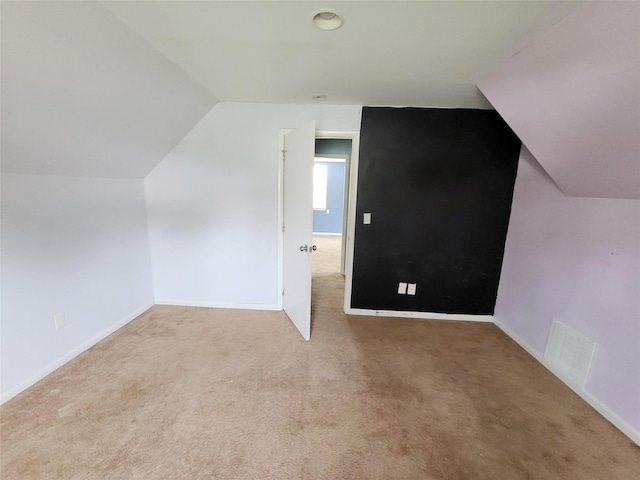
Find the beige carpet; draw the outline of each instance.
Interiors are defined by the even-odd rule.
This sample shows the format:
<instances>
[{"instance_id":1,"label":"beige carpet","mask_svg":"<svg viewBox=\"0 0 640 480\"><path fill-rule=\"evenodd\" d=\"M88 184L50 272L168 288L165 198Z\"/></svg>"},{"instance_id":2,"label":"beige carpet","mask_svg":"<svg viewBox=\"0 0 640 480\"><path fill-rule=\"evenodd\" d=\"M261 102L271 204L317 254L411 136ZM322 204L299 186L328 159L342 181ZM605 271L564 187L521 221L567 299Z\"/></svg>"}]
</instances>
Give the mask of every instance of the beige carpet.
<instances>
[{"instance_id":1,"label":"beige carpet","mask_svg":"<svg viewBox=\"0 0 640 480\"><path fill-rule=\"evenodd\" d=\"M492 479L608 479L640 479L640 449L631 442L491 324L457 323L404 319L348 317L341 313L343 278L322 259L331 238L318 238L314 282L314 323L311 343L303 340L283 313L157 306L1 407L1 479Z\"/></svg>"}]
</instances>

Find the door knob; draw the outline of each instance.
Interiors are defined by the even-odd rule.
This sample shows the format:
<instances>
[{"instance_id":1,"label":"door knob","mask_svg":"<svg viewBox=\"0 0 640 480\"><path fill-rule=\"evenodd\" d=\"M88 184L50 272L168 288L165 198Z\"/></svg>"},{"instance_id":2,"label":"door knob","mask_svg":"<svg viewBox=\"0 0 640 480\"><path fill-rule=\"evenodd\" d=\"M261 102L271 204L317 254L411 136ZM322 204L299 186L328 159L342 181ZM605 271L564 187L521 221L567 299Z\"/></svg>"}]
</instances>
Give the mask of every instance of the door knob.
<instances>
[{"instance_id":1,"label":"door knob","mask_svg":"<svg viewBox=\"0 0 640 480\"><path fill-rule=\"evenodd\" d=\"M308 250L308 246L306 245L302 245L304 246L300 246L300 251L303 252L307 252Z\"/></svg>"},{"instance_id":2,"label":"door knob","mask_svg":"<svg viewBox=\"0 0 640 480\"><path fill-rule=\"evenodd\" d=\"M316 251L317 250L317 246L315 245L312 246L312 251Z\"/></svg>"}]
</instances>

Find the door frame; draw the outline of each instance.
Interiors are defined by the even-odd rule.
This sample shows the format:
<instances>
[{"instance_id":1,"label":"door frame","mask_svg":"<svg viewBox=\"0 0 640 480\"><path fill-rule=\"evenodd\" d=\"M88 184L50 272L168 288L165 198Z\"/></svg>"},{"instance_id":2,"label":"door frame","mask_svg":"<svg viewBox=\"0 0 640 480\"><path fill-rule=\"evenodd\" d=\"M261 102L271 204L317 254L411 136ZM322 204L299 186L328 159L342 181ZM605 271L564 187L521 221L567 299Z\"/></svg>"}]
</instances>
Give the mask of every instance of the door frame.
<instances>
[{"instance_id":1,"label":"door frame","mask_svg":"<svg viewBox=\"0 0 640 480\"><path fill-rule=\"evenodd\" d=\"M315 139L350 139L352 143L352 151L345 169L345 192L345 209L346 227L343 232L346 237L346 248L344 252L345 262L345 292L343 306L345 313L351 309L351 297L353 268L357 191L357 181L360 133L359 131L338 131L316 130ZM294 129L280 129L278 136L278 266L278 309L283 310L282 292L283 288L283 244L284 238L282 229L284 216L283 208L284 208L283 190L284 180L284 168L283 155L285 135Z\"/></svg>"}]
</instances>

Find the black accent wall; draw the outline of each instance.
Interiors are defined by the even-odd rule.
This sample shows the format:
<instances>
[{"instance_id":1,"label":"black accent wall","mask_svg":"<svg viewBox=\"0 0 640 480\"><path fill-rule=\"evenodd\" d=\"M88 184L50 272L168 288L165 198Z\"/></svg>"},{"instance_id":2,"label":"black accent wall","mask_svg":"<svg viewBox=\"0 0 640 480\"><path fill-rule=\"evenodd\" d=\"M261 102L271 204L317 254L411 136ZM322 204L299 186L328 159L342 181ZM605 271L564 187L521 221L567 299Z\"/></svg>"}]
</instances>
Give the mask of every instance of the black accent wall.
<instances>
[{"instance_id":1,"label":"black accent wall","mask_svg":"<svg viewBox=\"0 0 640 480\"><path fill-rule=\"evenodd\" d=\"M352 298L352 308L467 314L493 314L496 298L521 142L495 111L464 109L390 108L364 107L362 114L360 141ZM398 282L417 283L416 296L398 294ZM371 225L362 224L365 211L372 214Z\"/></svg>"}]
</instances>

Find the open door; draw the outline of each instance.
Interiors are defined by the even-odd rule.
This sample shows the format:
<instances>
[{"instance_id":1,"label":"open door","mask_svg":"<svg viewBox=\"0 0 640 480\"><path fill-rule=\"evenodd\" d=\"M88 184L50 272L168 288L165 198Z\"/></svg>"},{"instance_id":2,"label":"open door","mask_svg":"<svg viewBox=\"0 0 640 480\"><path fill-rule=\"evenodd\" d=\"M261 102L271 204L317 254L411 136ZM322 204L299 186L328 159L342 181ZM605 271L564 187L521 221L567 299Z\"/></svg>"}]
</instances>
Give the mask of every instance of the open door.
<instances>
[{"instance_id":1,"label":"open door","mask_svg":"<svg viewBox=\"0 0 640 480\"><path fill-rule=\"evenodd\" d=\"M311 322L311 265L313 214L312 202L313 170L315 143L315 120L285 135L284 137L283 213L283 309L305 339L310 340Z\"/></svg>"}]
</instances>

